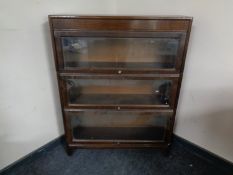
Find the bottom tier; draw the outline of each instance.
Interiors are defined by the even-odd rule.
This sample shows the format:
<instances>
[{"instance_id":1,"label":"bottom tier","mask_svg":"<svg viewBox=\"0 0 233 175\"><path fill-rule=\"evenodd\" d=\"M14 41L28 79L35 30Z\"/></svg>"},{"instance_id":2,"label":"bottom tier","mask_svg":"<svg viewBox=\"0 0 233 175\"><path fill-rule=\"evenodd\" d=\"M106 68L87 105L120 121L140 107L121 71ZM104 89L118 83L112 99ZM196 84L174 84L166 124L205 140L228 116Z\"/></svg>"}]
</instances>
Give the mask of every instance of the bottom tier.
<instances>
[{"instance_id":1,"label":"bottom tier","mask_svg":"<svg viewBox=\"0 0 233 175\"><path fill-rule=\"evenodd\" d=\"M173 111L165 112L148 111L132 110L123 111L107 110L83 110L79 111L65 111L66 129L66 134L68 138L68 144L87 143L139 143L164 143L167 141L170 134L171 123L170 122L172 117Z\"/></svg>"}]
</instances>

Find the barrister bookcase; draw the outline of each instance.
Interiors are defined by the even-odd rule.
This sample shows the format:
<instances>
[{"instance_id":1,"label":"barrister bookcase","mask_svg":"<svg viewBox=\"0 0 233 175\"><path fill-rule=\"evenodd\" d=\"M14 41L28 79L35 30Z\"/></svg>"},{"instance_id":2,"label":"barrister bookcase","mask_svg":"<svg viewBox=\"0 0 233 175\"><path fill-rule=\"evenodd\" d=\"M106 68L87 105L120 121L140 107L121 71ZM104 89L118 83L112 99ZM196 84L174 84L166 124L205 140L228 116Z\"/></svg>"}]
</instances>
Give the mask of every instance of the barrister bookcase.
<instances>
[{"instance_id":1,"label":"barrister bookcase","mask_svg":"<svg viewBox=\"0 0 233 175\"><path fill-rule=\"evenodd\" d=\"M70 155L73 149L78 148L157 148L166 149L170 147L172 139L173 128L186 55L188 43L192 22L192 17L176 16L73 16L50 15L49 18L55 63L56 67L65 132L65 136L67 145L67 151Z\"/></svg>"}]
</instances>

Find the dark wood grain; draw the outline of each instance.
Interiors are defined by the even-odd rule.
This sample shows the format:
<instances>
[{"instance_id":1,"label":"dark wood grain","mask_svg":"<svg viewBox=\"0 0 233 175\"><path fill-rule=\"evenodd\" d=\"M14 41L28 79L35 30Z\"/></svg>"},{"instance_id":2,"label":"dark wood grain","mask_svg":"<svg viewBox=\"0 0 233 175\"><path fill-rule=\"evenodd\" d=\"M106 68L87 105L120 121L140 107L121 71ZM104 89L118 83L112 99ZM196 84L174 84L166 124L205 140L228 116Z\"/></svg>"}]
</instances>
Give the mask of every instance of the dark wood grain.
<instances>
[{"instance_id":1,"label":"dark wood grain","mask_svg":"<svg viewBox=\"0 0 233 175\"><path fill-rule=\"evenodd\" d=\"M59 18L58 16L51 16L49 17L53 19L53 28L56 30L61 30L59 29L66 30L77 30L96 31L98 30L103 31L118 31L116 30L123 31L125 30L130 31L166 31L187 31L189 24L189 22L191 18L167 18L165 19L153 17L147 18L139 18L141 19L130 17L121 17L123 18L116 17L100 18L102 17L97 18L87 17L67 17L67 18L64 16Z\"/></svg>"}]
</instances>

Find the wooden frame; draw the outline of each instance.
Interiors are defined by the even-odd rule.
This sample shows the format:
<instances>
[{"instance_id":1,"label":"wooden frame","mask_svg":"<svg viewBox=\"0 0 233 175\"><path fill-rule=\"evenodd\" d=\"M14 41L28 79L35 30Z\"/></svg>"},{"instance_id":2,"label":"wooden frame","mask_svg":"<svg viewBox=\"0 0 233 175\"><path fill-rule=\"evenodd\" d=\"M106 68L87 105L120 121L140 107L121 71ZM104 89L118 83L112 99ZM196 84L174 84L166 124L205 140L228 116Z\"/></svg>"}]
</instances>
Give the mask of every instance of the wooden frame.
<instances>
[{"instance_id":1,"label":"wooden frame","mask_svg":"<svg viewBox=\"0 0 233 175\"><path fill-rule=\"evenodd\" d=\"M192 17L176 16L114 16L72 16L50 15L49 18L54 55L54 59L56 67L63 117L68 155L75 148L159 148L166 149L170 147L172 138L172 133L175 119L176 111L184 67L190 33L192 22ZM137 68L135 69L121 68L119 73L119 68L96 68L94 69L86 68L64 69L64 59L62 53L61 42L61 38L66 36L105 37L142 37L149 38L153 37L178 38L180 42L179 49L176 59L175 69L149 69ZM72 138L70 118L66 116L68 112L74 112L94 110L99 111L117 111L117 110L124 111L151 111L156 113L160 112L164 113L171 112L171 117L169 121L169 129L164 142L149 141L114 141L104 140L100 141L92 140L79 141L74 142ZM67 96L65 80L64 80L65 77L87 79L119 79L126 78L134 80L145 80L170 79L173 81L172 92L172 102L171 106L141 105L87 105L70 106L67 102Z\"/></svg>"}]
</instances>

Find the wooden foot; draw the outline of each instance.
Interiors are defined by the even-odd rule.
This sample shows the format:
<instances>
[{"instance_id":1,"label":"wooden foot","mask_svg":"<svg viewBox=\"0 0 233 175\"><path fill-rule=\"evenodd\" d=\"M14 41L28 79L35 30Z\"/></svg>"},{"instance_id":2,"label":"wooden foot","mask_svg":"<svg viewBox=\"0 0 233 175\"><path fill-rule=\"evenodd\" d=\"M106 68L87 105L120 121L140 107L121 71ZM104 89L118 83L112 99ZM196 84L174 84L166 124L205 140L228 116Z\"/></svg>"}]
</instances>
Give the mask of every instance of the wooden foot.
<instances>
[{"instance_id":1,"label":"wooden foot","mask_svg":"<svg viewBox=\"0 0 233 175\"><path fill-rule=\"evenodd\" d=\"M168 146L162 150L164 156L167 157L170 155L171 148L171 144L168 144Z\"/></svg>"},{"instance_id":2,"label":"wooden foot","mask_svg":"<svg viewBox=\"0 0 233 175\"><path fill-rule=\"evenodd\" d=\"M72 156L73 152L73 149L72 149L67 146L66 149L67 154L68 156Z\"/></svg>"}]
</instances>

